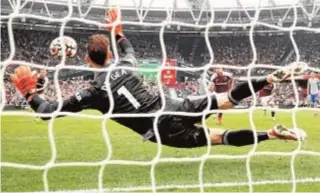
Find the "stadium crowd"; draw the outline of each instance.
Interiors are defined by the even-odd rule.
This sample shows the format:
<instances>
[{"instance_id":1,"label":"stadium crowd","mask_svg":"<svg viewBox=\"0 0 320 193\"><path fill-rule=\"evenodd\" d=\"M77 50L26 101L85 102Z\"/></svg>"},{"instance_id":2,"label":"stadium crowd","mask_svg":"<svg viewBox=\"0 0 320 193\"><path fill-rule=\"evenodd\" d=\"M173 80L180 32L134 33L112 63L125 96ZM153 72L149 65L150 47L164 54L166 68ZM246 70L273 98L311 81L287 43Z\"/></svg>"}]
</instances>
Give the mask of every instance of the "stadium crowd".
<instances>
[{"instance_id":1,"label":"stadium crowd","mask_svg":"<svg viewBox=\"0 0 320 193\"><path fill-rule=\"evenodd\" d=\"M210 37L210 41L214 56L214 63L223 64L227 64L233 67L242 67L247 65L253 61L253 51L255 48L257 55L256 63L263 64L275 64L282 65L296 59L296 54L288 34L286 35L267 35L255 35L252 46L248 36L228 35L229 36ZM27 31L23 29L14 29L15 51L14 60L22 60L34 63L52 66L57 65L60 61L50 56L49 50L49 46L52 40L58 36L58 32L40 31ZM168 58L173 58L186 64L193 66L200 66L209 62L210 58L204 38L198 34L187 35L179 34L164 34L164 41ZM127 37L131 42L136 52L137 59L156 59L161 60L162 54L158 33L133 33L126 33ZM320 34L307 33L305 34L296 34L294 38L299 49L300 60L308 62L310 66L319 67L320 52L318 48L320 47L320 41L316 40L320 38ZM78 52L76 57L66 61L66 65L79 65L84 64L85 48L87 39L91 34L84 32L75 34L65 34L74 38L78 44ZM89 80L72 80L59 81L60 87L64 98L68 96L76 90L89 86ZM294 102L294 97L292 85L288 84L284 84L277 89L276 100L278 103L287 104ZM175 89L178 97L184 97L190 95L197 95L199 86L198 81L187 81L181 86ZM16 105L24 102L23 98L17 94L11 83L5 81L6 97L7 104ZM1 34L1 61L5 60L10 54L9 38L5 28ZM56 99L56 92L53 84L48 84L50 85L46 92L47 99L52 100ZM247 75L247 70L227 69L237 77ZM270 69L257 68L253 70L252 75L265 75ZM146 83L152 92L157 91L157 86L153 83ZM6 72L12 72L11 65L9 65ZM170 88L164 88L168 92ZM249 104L251 100L247 100Z\"/></svg>"},{"instance_id":2,"label":"stadium crowd","mask_svg":"<svg viewBox=\"0 0 320 193\"><path fill-rule=\"evenodd\" d=\"M200 95L199 90L199 81L190 81L178 84L175 88L171 87L164 86L163 88L166 95L170 95L172 97L176 97L183 98L189 96L195 96ZM281 104L286 106L295 105L295 100L294 89L291 83L284 83L279 85L275 91L274 101L278 104ZM90 86L90 80L74 79L69 79L71 80L59 81L59 87L61 91L62 97L64 99L68 98L74 93ZM16 89L13 84L9 81L5 81L4 84L5 84L6 104L13 106L20 106L25 103L25 100ZM53 101L57 99L57 91L54 82L50 80L50 83L46 90L44 94L47 100ZM159 87L153 82L145 81L145 85L147 86L149 91L154 93L158 93ZM242 105L246 106L250 106L252 102L252 99L248 99L241 103ZM260 102L258 99L258 104Z\"/></svg>"},{"instance_id":3,"label":"stadium crowd","mask_svg":"<svg viewBox=\"0 0 320 193\"><path fill-rule=\"evenodd\" d=\"M15 48L15 52L14 59L21 60L44 65L55 65L59 63L59 60L51 57L49 51L49 46L52 40L58 36L58 32L44 31L28 31L21 29L14 30ZM198 34L186 35L178 34L164 34L164 40L166 48L167 57L176 59L195 66L200 66L210 61L209 53L204 38ZM253 59L253 50L248 36L231 35L225 36L210 37L210 41L214 56L214 63L223 64L229 64L236 67L250 64ZM256 63L263 64L279 64L286 59L290 61L296 59L296 55L294 51L293 46L288 34L286 35L272 35L266 34L264 35L255 35L253 43L257 54L257 58ZM131 32L126 35L134 47L137 59L162 59L162 52L158 33L139 33ZM320 51L318 52L320 34L311 33L309 34L296 34L294 38L299 49L300 60L306 61L312 66L319 66ZM73 65L84 64L85 48L87 39L91 34L83 32L74 34L66 33L66 35L73 37L78 44L78 50L77 57L68 60L66 64ZM1 34L1 60L6 59L10 55L10 50L8 34L4 27ZM240 71L235 70L233 74L240 75Z\"/></svg>"}]
</instances>

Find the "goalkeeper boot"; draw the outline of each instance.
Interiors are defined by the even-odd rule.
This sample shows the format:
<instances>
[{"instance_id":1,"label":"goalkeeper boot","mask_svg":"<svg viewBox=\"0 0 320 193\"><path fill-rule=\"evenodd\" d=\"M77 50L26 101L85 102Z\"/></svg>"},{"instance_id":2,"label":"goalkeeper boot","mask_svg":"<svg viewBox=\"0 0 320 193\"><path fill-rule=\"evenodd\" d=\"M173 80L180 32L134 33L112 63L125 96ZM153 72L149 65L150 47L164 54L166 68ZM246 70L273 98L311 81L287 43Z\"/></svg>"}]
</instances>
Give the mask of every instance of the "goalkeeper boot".
<instances>
[{"instance_id":1,"label":"goalkeeper boot","mask_svg":"<svg viewBox=\"0 0 320 193\"><path fill-rule=\"evenodd\" d=\"M270 139L278 139L289 140L293 140L297 141L299 140L301 141L305 139L307 135L306 134L303 130L299 129L289 129L285 127L282 125L277 125L272 128L267 131L269 132L267 132Z\"/></svg>"},{"instance_id":2,"label":"goalkeeper boot","mask_svg":"<svg viewBox=\"0 0 320 193\"><path fill-rule=\"evenodd\" d=\"M307 68L308 66L306 63L302 62L295 62L288 65L288 66L281 69L277 70L270 75L273 84L274 83L278 83L283 81L291 77L292 73L295 76L302 74Z\"/></svg>"}]
</instances>

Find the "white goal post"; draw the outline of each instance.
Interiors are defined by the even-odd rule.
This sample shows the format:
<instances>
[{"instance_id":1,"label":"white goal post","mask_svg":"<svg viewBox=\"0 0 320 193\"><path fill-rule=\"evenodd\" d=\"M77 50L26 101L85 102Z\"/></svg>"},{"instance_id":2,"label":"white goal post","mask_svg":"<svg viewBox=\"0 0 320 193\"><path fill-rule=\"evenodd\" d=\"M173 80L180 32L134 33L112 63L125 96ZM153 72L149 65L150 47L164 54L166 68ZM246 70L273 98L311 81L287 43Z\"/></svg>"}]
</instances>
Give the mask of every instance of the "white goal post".
<instances>
[{"instance_id":1,"label":"white goal post","mask_svg":"<svg viewBox=\"0 0 320 193\"><path fill-rule=\"evenodd\" d=\"M162 64L160 69L138 69L143 71L154 72L164 69L174 69L182 71L194 71L204 70L204 74L211 67L214 60L214 53L209 39L210 29L214 27L226 28L231 27L248 28L250 41L253 57L250 64L240 67L223 64L218 64L214 66L230 69L236 69L247 70L247 78L250 79L252 69L257 67L273 69L282 68L278 66L272 66L264 64L256 64L257 58L256 49L253 38L255 26L263 26L272 30L288 32L296 55L296 61L300 60L299 50L293 35L295 31L305 31L319 34L319 28L297 26L298 16L297 10L305 10L303 1L285 0L262 0L258 1L232 0L223 1L209 0L164 0L160 1L156 0L143 1L129 0L93 0L89 1L71 0L48 1L44 0L16 0L7 0L13 12L6 14L1 14L1 22L7 26L10 45L10 56L0 63L3 69L10 65L26 65L42 69L54 70L54 83L57 93L59 104L59 109L51 114L52 119L49 121L48 132L51 150L51 158L45 165L32 165L1 161L1 167L8 167L43 171L43 183L45 192L50 192L48 177L48 171L55 167L88 166L99 166L100 168L97 178L98 190L75 190L77 191L98 192L111 191L139 191L150 190L154 192L172 188L198 188L202 192L208 187L248 186L251 193L254 185L275 184L292 184L292 192L296 192L296 183L320 182L320 175L316 178L297 178L295 170L295 159L297 155L305 155L320 156L320 152L302 150L301 141L293 152L257 152L257 143L253 145L248 154L244 155L210 154L211 145L208 144L206 154L196 158L189 157L179 158L161 158L162 147L156 123L161 115L166 114L197 116L201 114L203 118L203 125L206 131L205 114L220 112L216 110L209 110L210 103L206 111L199 113L164 112L164 106L157 113L147 114L111 114L114 104L112 99L110 111L103 115L90 115L59 112L62 105L62 97L58 79L59 72L64 69L95 71L105 71L109 72L116 68L136 70L136 68L112 66L106 69L99 70L81 66L71 66L65 65L65 55L58 66L45 66L24 61L18 61L13 59L16 52L13 28L16 19L29 18L37 20L54 22L60 24L60 36L64 35L68 22L78 22L97 26L102 29L107 28L102 20L95 20L86 18L91 9L103 9L114 6L124 10L135 10L139 21L129 21L124 16L122 21L114 22L113 27L119 22L125 25L156 27L160 27L159 36L162 53ZM74 162L56 163L57 151L55 137L53 131L53 124L57 115L71 115L75 117L95 119L103 119L101 128L108 151L108 155L105 160L97 162ZM113 160L111 156L112 148L106 126L107 119L118 117L138 117L156 117L154 123L156 137L158 140L156 156L150 161L135 161ZM197 28L203 34L210 56L209 63L201 67L170 67L165 65L167 54L164 39L164 31L169 26ZM103 186L104 170L107 165L124 165L151 166L150 172L151 186L121 187L107 189ZM247 182L204 183L203 174L204 165L207 159L246 159ZM286 156L291 158L290 166L291 174L291 180L253 181L250 166L251 158L256 155ZM198 173L199 183L185 185L177 184L165 186L156 185L155 168L158 163L185 162L200 162ZM281 9L293 10L293 17L289 19L291 26L276 25L277 22L283 22L286 17L274 20L274 24L259 21L259 15L261 10ZM10 111L4 111L5 99L4 79L5 71L1 69L0 76L1 99L0 116L43 116L45 115L28 112ZM256 109L257 99L253 94L254 103L252 107L242 110L231 109L227 111L236 114L245 112L249 113L251 129L256 132L256 128L253 118L253 114ZM34 3L42 3L45 8L45 13L40 15L30 12L23 11L25 6ZM67 14L61 18L55 18L48 4L67 6ZM158 11L167 16L161 21L145 21L149 11ZM174 20L174 11L183 11L189 13L191 20L186 21ZM297 129L296 114L300 109L297 103L293 109L277 109L277 111L292 112L293 126ZM244 20L231 20L232 12L240 12L245 15ZM223 20L216 19L216 12L224 11L228 14ZM315 0L313 6L313 13L317 14L320 9L319 3ZM296 84L292 79L296 100L298 104L298 92ZM106 83L109 98L112 98L109 82ZM163 89L159 86L163 104L165 103ZM119 53L114 51L115 61L119 61ZM158 73L157 84L161 84L161 73ZM113 50L117 50L115 38L112 42ZM75 9L80 10L77 16L72 15ZM309 69L320 73L320 69L310 67ZM82 9L82 4L87 4L86 9ZM126 94L126 90L122 90L121 94ZM304 110L316 110L309 108L304 108ZM252 83L250 88L253 93ZM208 87L206 89L209 98ZM306 15L312 17L311 13ZM108 80L111 73L108 73ZM254 137L257 142L257 136Z\"/></svg>"}]
</instances>

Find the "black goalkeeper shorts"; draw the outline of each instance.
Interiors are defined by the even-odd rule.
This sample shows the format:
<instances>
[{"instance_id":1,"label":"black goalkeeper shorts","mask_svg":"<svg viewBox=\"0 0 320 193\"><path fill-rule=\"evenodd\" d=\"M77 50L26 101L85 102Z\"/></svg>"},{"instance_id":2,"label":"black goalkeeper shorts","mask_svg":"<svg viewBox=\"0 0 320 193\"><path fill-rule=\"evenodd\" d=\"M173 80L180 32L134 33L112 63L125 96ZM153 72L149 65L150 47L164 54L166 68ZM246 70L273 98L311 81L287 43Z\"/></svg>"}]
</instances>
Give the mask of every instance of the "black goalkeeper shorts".
<instances>
[{"instance_id":1,"label":"black goalkeeper shorts","mask_svg":"<svg viewBox=\"0 0 320 193\"><path fill-rule=\"evenodd\" d=\"M166 99L166 104L165 111L159 118L158 123L158 129L160 136L162 144L173 147L184 148L189 148L205 146L208 144L207 139L204 128L195 126L196 123L201 123L202 119L202 115L198 116L166 115L165 113L167 111L195 113L204 111L207 107L208 103L208 100L205 96L205 98L193 100L187 99L182 100L184 101L177 101L173 99ZM154 142L157 142L152 128L144 136L144 138ZM210 109L217 109L217 103L215 95L212 95L211 98L212 103Z\"/></svg>"}]
</instances>

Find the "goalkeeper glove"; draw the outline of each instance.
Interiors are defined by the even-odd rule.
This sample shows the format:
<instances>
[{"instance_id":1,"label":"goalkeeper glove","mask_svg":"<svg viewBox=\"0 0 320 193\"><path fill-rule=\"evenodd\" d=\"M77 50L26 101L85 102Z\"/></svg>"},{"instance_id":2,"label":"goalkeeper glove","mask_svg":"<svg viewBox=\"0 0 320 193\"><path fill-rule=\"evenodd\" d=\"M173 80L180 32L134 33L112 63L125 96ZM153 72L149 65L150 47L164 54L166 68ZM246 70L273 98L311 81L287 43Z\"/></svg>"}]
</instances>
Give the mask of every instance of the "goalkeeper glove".
<instances>
[{"instance_id":1,"label":"goalkeeper glove","mask_svg":"<svg viewBox=\"0 0 320 193\"><path fill-rule=\"evenodd\" d=\"M118 17L120 21L121 19L120 11L118 9L114 8L110 8L108 11L108 19L105 20L106 25L107 24L111 24L117 20ZM119 35L123 36L122 33L123 32L122 28L122 24L119 24L115 26L115 35ZM112 26L108 27L107 28L107 29L110 33L112 30Z\"/></svg>"},{"instance_id":2,"label":"goalkeeper glove","mask_svg":"<svg viewBox=\"0 0 320 193\"><path fill-rule=\"evenodd\" d=\"M27 99L32 95L35 93L36 89L37 79L37 75L36 73L32 74L31 69L27 66L23 66L23 65L16 68L14 73L10 75L10 78L11 80L15 85L23 96Z\"/></svg>"}]
</instances>

